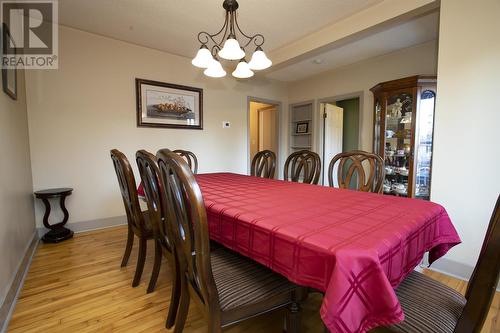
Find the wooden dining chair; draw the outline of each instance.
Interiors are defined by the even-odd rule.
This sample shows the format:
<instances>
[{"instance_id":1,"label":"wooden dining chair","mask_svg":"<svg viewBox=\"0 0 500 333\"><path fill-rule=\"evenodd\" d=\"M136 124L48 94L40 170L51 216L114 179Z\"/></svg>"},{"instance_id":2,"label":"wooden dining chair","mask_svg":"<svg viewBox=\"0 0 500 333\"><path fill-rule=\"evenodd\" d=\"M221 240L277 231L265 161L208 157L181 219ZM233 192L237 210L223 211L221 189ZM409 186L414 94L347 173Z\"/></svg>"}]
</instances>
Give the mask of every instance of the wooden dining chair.
<instances>
[{"instance_id":1,"label":"wooden dining chair","mask_svg":"<svg viewBox=\"0 0 500 333\"><path fill-rule=\"evenodd\" d=\"M166 208L161 206L165 201L161 199L162 192L160 189L159 173L156 156L144 150L139 150L136 154L136 160L143 185L150 219L155 237L155 265L154 265L148 292L153 292L159 275L161 260L164 255L166 257L172 272L172 283L170 303L166 324L167 329L173 327L178 307L180 296L180 279L179 281L177 262L175 258L171 229L165 217Z\"/></svg>"},{"instance_id":2,"label":"wooden dining chair","mask_svg":"<svg viewBox=\"0 0 500 333\"><path fill-rule=\"evenodd\" d=\"M185 150L177 149L173 151L173 152L184 158L193 173L196 174L198 173L198 161L196 156L193 152Z\"/></svg>"},{"instance_id":3,"label":"wooden dining chair","mask_svg":"<svg viewBox=\"0 0 500 333\"><path fill-rule=\"evenodd\" d=\"M334 181L335 166L337 165L337 179L339 188L349 189L354 176L358 178L355 185L356 190L366 192L382 193L383 189L384 173L384 161L380 156L364 151L356 150L354 151L340 153L334 156L329 165L328 175L330 188L335 186Z\"/></svg>"},{"instance_id":4,"label":"wooden dining chair","mask_svg":"<svg viewBox=\"0 0 500 333\"><path fill-rule=\"evenodd\" d=\"M284 169L284 180L289 181L295 182L299 182L311 184L318 184L320 176L321 170L321 162L320 158L318 154L314 152L306 150L300 150L289 155L285 162Z\"/></svg>"},{"instance_id":5,"label":"wooden dining chair","mask_svg":"<svg viewBox=\"0 0 500 333\"><path fill-rule=\"evenodd\" d=\"M405 321L389 327L376 329L372 332L399 332L458 333L479 333L483 326L498 284L500 271L500 195L494 209L476 266L469 281L465 296L454 290L418 272L413 272L395 289L405 315Z\"/></svg>"},{"instance_id":6,"label":"wooden dining chair","mask_svg":"<svg viewBox=\"0 0 500 333\"><path fill-rule=\"evenodd\" d=\"M283 277L249 259L223 248L210 251L206 210L200 189L188 165L177 155L166 148L157 153L164 199L169 221L173 221L173 233L176 257L178 261L181 274L181 297L174 332L182 332L188 312L190 299L194 300L202 311L208 324L208 332L220 332L224 328L255 316L285 307L288 308L287 323L288 332L299 332L300 312L299 302L303 294L302 288L296 286Z\"/></svg>"},{"instance_id":7,"label":"wooden dining chair","mask_svg":"<svg viewBox=\"0 0 500 333\"><path fill-rule=\"evenodd\" d=\"M147 249L147 241L154 238L154 234L148 212L142 212L139 204L136 184L133 172L129 162L125 155L117 149L113 149L110 153L118 180L119 185L127 217L128 233L125 252L122 260L121 267L126 266L132 250L134 239L134 235L139 238L139 250L137 264L132 286L135 287L139 285L145 262ZM156 257L154 266L160 265Z\"/></svg>"},{"instance_id":8,"label":"wooden dining chair","mask_svg":"<svg viewBox=\"0 0 500 333\"><path fill-rule=\"evenodd\" d=\"M273 179L275 174L276 164L276 157L275 153L269 150L264 150L257 153L252 160L251 167L251 175L254 176L265 178Z\"/></svg>"}]
</instances>

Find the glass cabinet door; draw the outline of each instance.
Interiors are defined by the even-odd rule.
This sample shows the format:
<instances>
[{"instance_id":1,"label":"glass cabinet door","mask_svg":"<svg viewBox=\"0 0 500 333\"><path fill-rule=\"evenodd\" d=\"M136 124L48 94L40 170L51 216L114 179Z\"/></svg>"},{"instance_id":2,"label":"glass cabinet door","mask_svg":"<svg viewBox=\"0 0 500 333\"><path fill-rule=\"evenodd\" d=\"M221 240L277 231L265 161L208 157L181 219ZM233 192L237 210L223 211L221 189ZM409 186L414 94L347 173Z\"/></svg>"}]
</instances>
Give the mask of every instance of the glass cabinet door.
<instances>
[{"instance_id":1,"label":"glass cabinet door","mask_svg":"<svg viewBox=\"0 0 500 333\"><path fill-rule=\"evenodd\" d=\"M381 132L385 137L385 145L384 149L385 163L385 168L384 193L402 196L409 196L409 187L411 187L410 175L413 152L412 141L412 135L414 118L413 101L413 95L409 92L400 92L388 96L385 114L385 132Z\"/></svg>"},{"instance_id":2,"label":"glass cabinet door","mask_svg":"<svg viewBox=\"0 0 500 333\"><path fill-rule=\"evenodd\" d=\"M415 173L415 197L418 198L428 200L430 199L431 173L433 136L434 115L435 103L435 93L431 90L425 90L420 94L419 117L418 124L417 147Z\"/></svg>"}]
</instances>

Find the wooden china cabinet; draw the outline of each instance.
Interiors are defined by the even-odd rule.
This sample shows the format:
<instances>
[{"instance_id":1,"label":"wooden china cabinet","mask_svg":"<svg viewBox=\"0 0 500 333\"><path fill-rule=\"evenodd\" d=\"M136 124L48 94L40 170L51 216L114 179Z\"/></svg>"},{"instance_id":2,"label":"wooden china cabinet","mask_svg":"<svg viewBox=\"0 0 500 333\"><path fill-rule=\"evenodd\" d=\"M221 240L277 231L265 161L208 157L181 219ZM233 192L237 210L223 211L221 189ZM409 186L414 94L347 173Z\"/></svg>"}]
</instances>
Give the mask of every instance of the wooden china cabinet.
<instances>
[{"instance_id":1,"label":"wooden china cabinet","mask_svg":"<svg viewBox=\"0 0 500 333\"><path fill-rule=\"evenodd\" d=\"M384 193L391 195L404 196L429 200L430 196L432 163L433 133L436 90L436 76L413 76L396 80L380 83L370 89L374 95L374 152L384 158L385 166Z\"/></svg>"}]
</instances>

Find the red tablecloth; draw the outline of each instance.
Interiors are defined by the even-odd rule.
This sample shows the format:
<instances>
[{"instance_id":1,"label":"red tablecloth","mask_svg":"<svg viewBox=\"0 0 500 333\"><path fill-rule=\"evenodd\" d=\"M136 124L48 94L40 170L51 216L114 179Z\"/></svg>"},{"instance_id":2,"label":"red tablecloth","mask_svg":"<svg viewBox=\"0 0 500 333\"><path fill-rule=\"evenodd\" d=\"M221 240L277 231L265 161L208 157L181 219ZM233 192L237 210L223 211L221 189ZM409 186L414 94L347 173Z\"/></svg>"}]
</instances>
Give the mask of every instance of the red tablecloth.
<instances>
[{"instance_id":1,"label":"red tablecloth","mask_svg":"<svg viewBox=\"0 0 500 333\"><path fill-rule=\"evenodd\" d=\"M325 293L320 315L331 332L365 332L374 327L400 322L405 318L393 289L420 263L424 253L428 251L431 263L461 241L444 208L431 202L303 184L265 179L228 173L196 175L207 209L210 237L224 245L271 268L298 284L319 289Z\"/></svg>"}]
</instances>

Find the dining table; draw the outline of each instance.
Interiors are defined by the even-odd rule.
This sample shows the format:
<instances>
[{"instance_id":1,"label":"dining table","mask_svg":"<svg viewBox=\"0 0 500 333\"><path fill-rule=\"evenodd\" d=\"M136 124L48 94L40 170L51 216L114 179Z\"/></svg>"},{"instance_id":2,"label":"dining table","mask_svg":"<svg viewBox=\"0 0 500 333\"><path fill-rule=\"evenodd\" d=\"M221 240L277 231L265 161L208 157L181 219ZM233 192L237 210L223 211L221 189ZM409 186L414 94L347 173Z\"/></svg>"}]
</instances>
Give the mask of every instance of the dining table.
<instances>
[{"instance_id":1,"label":"dining table","mask_svg":"<svg viewBox=\"0 0 500 333\"><path fill-rule=\"evenodd\" d=\"M446 254L449 249L462 242L446 211L441 205L428 201L314 185L229 173L208 173L195 175L200 187L206 209L210 238L228 248L254 260L287 278L294 283L324 293L320 314L325 325L331 332L340 333L366 332L375 327L392 325L404 320L404 314L394 290L422 261L427 252L429 264Z\"/></svg>"}]
</instances>

